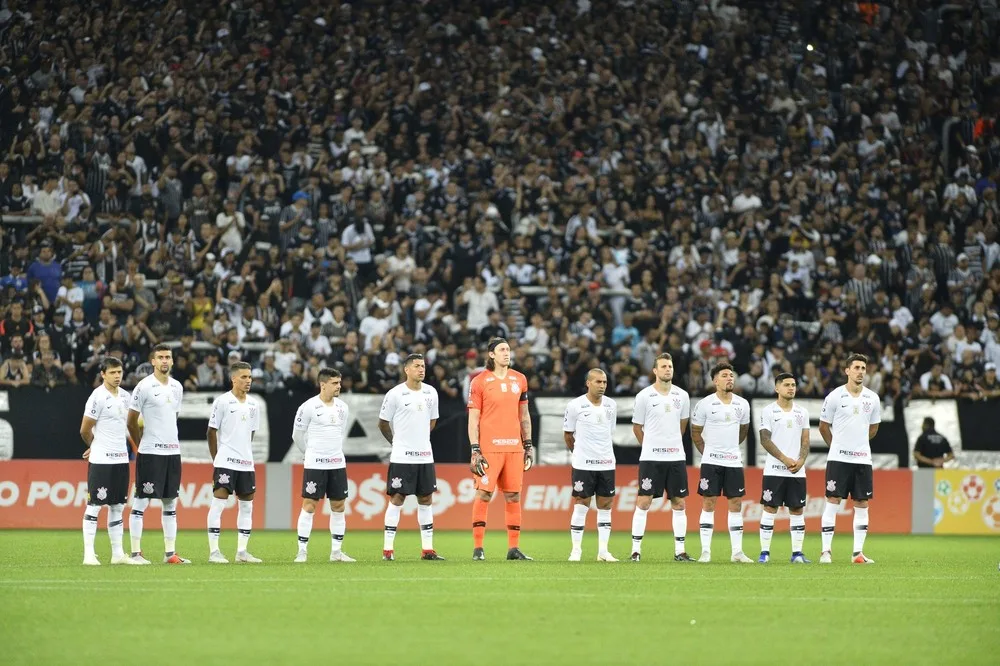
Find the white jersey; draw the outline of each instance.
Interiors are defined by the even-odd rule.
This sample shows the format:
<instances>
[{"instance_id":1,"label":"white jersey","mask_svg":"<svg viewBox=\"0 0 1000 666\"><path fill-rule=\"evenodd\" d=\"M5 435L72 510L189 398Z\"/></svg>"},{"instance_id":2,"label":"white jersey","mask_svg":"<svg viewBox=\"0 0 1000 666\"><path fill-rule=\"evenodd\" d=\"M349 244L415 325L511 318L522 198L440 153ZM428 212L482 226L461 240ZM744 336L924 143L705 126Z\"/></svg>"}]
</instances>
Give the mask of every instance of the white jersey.
<instances>
[{"instance_id":1,"label":"white jersey","mask_svg":"<svg viewBox=\"0 0 1000 666\"><path fill-rule=\"evenodd\" d=\"M113 395L103 384L92 392L86 404L84 416L96 421L93 431L94 438L90 446L90 454L88 459L91 464L129 464L127 437L127 416L130 398L129 392L121 388L117 389L117 395Z\"/></svg>"},{"instance_id":2,"label":"white jersey","mask_svg":"<svg viewBox=\"0 0 1000 666\"><path fill-rule=\"evenodd\" d=\"M881 422L881 404L878 395L864 386L856 399L847 390L846 385L842 385L830 393L824 401L821 414L820 421L832 425L832 438L828 460L848 463L872 465L871 449L868 436L869 426Z\"/></svg>"},{"instance_id":3,"label":"white jersey","mask_svg":"<svg viewBox=\"0 0 1000 666\"><path fill-rule=\"evenodd\" d=\"M142 439L137 450L141 454L164 455L181 455L177 424L177 415L180 411L183 395L183 385L171 376L165 386L153 375L149 375L138 383L133 390L130 409L140 413L144 421Z\"/></svg>"},{"instance_id":4,"label":"white jersey","mask_svg":"<svg viewBox=\"0 0 1000 666\"><path fill-rule=\"evenodd\" d=\"M750 424L750 405L745 399L732 393L730 404L724 404L716 394L712 394L699 401L691 417L692 425L703 427L702 435L704 442L704 449L701 463L727 467L743 467L743 459L739 436L740 426Z\"/></svg>"},{"instance_id":5,"label":"white jersey","mask_svg":"<svg viewBox=\"0 0 1000 666\"><path fill-rule=\"evenodd\" d=\"M293 427L294 431L303 431L306 438L304 458L305 469L329 470L346 468L346 459L343 449L343 444L348 434L349 414L349 406L342 400L335 397L331 403L324 403L317 394L305 402L298 409Z\"/></svg>"},{"instance_id":6,"label":"white jersey","mask_svg":"<svg viewBox=\"0 0 1000 666\"><path fill-rule=\"evenodd\" d=\"M253 433L259 429L260 411L255 401L249 396L242 402L230 391L220 396L214 401L208 427L217 430L218 450L213 462L214 467L240 471L254 471L252 444Z\"/></svg>"},{"instance_id":7,"label":"white jersey","mask_svg":"<svg viewBox=\"0 0 1000 666\"><path fill-rule=\"evenodd\" d=\"M640 461L686 461L681 432L681 421L690 418L690 398L686 391L675 386L666 394L661 394L653 385L639 392L635 398L632 424L641 425L644 434L640 457Z\"/></svg>"},{"instance_id":8,"label":"white jersey","mask_svg":"<svg viewBox=\"0 0 1000 666\"><path fill-rule=\"evenodd\" d=\"M572 467L581 470L601 471L614 469L616 462L613 447L612 435L616 427L617 417L617 406L614 400L602 395L601 406L594 406L586 395L570 400L565 411L563 430L575 434L575 443L572 455Z\"/></svg>"},{"instance_id":9,"label":"white jersey","mask_svg":"<svg viewBox=\"0 0 1000 666\"><path fill-rule=\"evenodd\" d=\"M801 449L801 442L802 432L809 430L809 416L805 408L793 404L792 408L786 412L774 401L759 411L758 430L768 430L771 434L771 440L781 453L794 460L798 459ZM785 465L771 454L767 454L763 476L796 477L804 478L807 474L804 467L794 474L790 473Z\"/></svg>"},{"instance_id":10,"label":"white jersey","mask_svg":"<svg viewBox=\"0 0 1000 666\"><path fill-rule=\"evenodd\" d=\"M379 419L391 423L393 435L390 463L421 464L434 462L430 436L430 424L439 418L439 400L437 390L426 384L421 384L419 391L410 390L404 382L392 388L385 396L379 414Z\"/></svg>"}]
</instances>

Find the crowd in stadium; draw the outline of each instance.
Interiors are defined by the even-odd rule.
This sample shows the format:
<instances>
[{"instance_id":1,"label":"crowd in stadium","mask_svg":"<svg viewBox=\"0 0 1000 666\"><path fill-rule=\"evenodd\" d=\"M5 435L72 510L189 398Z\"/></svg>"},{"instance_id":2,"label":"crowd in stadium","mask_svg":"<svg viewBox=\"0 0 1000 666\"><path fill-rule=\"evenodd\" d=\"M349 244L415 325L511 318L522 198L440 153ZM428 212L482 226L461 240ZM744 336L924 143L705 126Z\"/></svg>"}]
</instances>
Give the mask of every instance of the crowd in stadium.
<instances>
[{"instance_id":1,"label":"crowd in stadium","mask_svg":"<svg viewBox=\"0 0 1000 666\"><path fill-rule=\"evenodd\" d=\"M0 386L92 384L104 355L119 356L134 379L156 342L178 342L174 375L189 389L222 389L230 361L253 363L256 390L308 388L324 364L343 371L346 392L385 392L399 381L401 357L421 351L443 399L460 398L490 336L504 336L533 393L580 394L589 368L606 368L614 395L631 395L647 384L654 358L662 350L673 354L678 384L697 396L711 391L707 371L721 357L734 363L743 395L772 395L776 372L794 372L802 397L821 396L844 380L837 362L854 350L874 357L866 384L889 401L914 396L1000 398L1000 242L1000 141L995 122L1000 96L1000 41L995 2L903 0L888 4L775 0L726 4L725 0L528 2L325 2L301 0L27 2L4 0L0 14L0 274Z\"/></svg>"}]
</instances>

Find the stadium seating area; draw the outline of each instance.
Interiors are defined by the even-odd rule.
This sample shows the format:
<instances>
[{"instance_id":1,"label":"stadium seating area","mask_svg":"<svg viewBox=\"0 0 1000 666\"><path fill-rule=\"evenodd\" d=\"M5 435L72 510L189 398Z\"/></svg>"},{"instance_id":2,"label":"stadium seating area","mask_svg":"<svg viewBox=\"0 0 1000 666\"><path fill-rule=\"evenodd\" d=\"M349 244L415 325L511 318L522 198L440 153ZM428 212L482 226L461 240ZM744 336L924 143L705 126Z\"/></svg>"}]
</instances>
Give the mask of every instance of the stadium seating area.
<instances>
[{"instance_id":1,"label":"stadium seating area","mask_svg":"<svg viewBox=\"0 0 1000 666\"><path fill-rule=\"evenodd\" d=\"M795 372L804 396L820 396L843 379L837 364L850 350L871 354L869 386L891 401L915 396L1000 398L1000 295L1000 141L995 122L1000 102L1000 54L996 2L903 0L892 3L690 0L407 2L289 0L28 2L5 0L0 11L0 274L0 386L90 384L105 353L122 357L134 380L157 341L177 342L175 376L189 388L222 388L228 360L251 360L260 390L305 387L324 363L343 370L346 390L381 393L397 382L400 353L424 351L443 397L461 397L468 372L482 364L485 339L504 334L535 393L577 393L590 366L607 368L616 394L632 394L647 382L653 359L661 349L674 353L678 384L697 395L708 391L707 369L721 357L733 361L743 394L771 394L773 372Z\"/></svg>"}]
</instances>

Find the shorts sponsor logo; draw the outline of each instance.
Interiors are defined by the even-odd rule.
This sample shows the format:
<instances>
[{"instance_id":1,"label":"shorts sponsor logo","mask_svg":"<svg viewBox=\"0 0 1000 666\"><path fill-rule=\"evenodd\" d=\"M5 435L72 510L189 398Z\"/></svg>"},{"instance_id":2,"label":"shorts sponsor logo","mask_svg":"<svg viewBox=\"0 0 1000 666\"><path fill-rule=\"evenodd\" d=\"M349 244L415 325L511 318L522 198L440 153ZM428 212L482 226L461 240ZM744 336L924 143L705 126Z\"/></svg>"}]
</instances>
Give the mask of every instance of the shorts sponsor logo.
<instances>
[{"instance_id":1,"label":"shorts sponsor logo","mask_svg":"<svg viewBox=\"0 0 1000 666\"><path fill-rule=\"evenodd\" d=\"M649 478L643 478L640 485L642 490L647 491L652 490L652 480Z\"/></svg>"},{"instance_id":2,"label":"shorts sponsor logo","mask_svg":"<svg viewBox=\"0 0 1000 666\"><path fill-rule=\"evenodd\" d=\"M393 477L390 482L390 486L395 489L398 489L402 487L402 479L399 477Z\"/></svg>"},{"instance_id":3,"label":"shorts sponsor logo","mask_svg":"<svg viewBox=\"0 0 1000 666\"><path fill-rule=\"evenodd\" d=\"M314 494L317 488L317 484L313 481L308 481L305 485L305 489L307 494Z\"/></svg>"},{"instance_id":4,"label":"shorts sponsor logo","mask_svg":"<svg viewBox=\"0 0 1000 666\"><path fill-rule=\"evenodd\" d=\"M827 483L826 487L828 492L832 492L836 491L837 487L837 485L835 480L829 480Z\"/></svg>"},{"instance_id":5,"label":"shorts sponsor logo","mask_svg":"<svg viewBox=\"0 0 1000 666\"><path fill-rule=\"evenodd\" d=\"M575 492L582 492L584 489L584 484L582 480L579 480L574 483L573 488Z\"/></svg>"},{"instance_id":6,"label":"shorts sponsor logo","mask_svg":"<svg viewBox=\"0 0 1000 666\"><path fill-rule=\"evenodd\" d=\"M591 465L610 465L614 464L614 459L587 459L584 464Z\"/></svg>"},{"instance_id":7,"label":"shorts sponsor logo","mask_svg":"<svg viewBox=\"0 0 1000 666\"><path fill-rule=\"evenodd\" d=\"M230 475L225 473L218 474L218 483L224 485L230 483Z\"/></svg>"},{"instance_id":8,"label":"shorts sponsor logo","mask_svg":"<svg viewBox=\"0 0 1000 666\"><path fill-rule=\"evenodd\" d=\"M699 483L699 487L703 490L707 490L709 487L709 480L706 478L701 478Z\"/></svg>"},{"instance_id":9,"label":"shorts sponsor logo","mask_svg":"<svg viewBox=\"0 0 1000 666\"><path fill-rule=\"evenodd\" d=\"M154 484L151 482L145 482L143 485L143 493L148 495L154 493Z\"/></svg>"},{"instance_id":10,"label":"shorts sponsor logo","mask_svg":"<svg viewBox=\"0 0 1000 666\"><path fill-rule=\"evenodd\" d=\"M96 496L98 500L103 500L107 499L108 492L106 487L100 487L97 491Z\"/></svg>"},{"instance_id":11,"label":"shorts sponsor logo","mask_svg":"<svg viewBox=\"0 0 1000 666\"><path fill-rule=\"evenodd\" d=\"M773 492L769 489L765 489L762 494L762 501L767 502L771 502L773 498Z\"/></svg>"}]
</instances>

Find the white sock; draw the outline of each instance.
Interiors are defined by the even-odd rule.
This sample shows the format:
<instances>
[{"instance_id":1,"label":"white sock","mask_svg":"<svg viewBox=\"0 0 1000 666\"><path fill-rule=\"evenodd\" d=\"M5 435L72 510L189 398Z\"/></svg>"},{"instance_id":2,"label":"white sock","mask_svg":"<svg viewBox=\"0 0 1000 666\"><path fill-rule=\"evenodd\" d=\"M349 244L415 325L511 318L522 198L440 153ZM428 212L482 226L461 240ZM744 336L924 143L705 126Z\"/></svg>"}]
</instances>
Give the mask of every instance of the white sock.
<instances>
[{"instance_id":1,"label":"white sock","mask_svg":"<svg viewBox=\"0 0 1000 666\"><path fill-rule=\"evenodd\" d=\"M790 526L792 549L793 554L802 552L803 545L805 534L805 516L802 514L790 514Z\"/></svg>"},{"instance_id":2,"label":"white sock","mask_svg":"<svg viewBox=\"0 0 1000 666\"><path fill-rule=\"evenodd\" d=\"M611 533L611 509L604 510L598 509L597 514L597 523L599 542L599 553L606 553L608 550L608 545Z\"/></svg>"},{"instance_id":3,"label":"white sock","mask_svg":"<svg viewBox=\"0 0 1000 666\"><path fill-rule=\"evenodd\" d=\"M728 524L731 540L732 553L734 554L743 552L742 544L743 542L743 517L741 511L728 513Z\"/></svg>"},{"instance_id":4,"label":"white sock","mask_svg":"<svg viewBox=\"0 0 1000 666\"><path fill-rule=\"evenodd\" d=\"M111 544L112 553L112 557L115 558L123 556L124 552L122 545L124 528L123 521L124 504L109 505L108 524L108 532Z\"/></svg>"},{"instance_id":5,"label":"white sock","mask_svg":"<svg viewBox=\"0 0 1000 666\"><path fill-rule=\"evenodd\" d=\"M641 553L641 545L646 527L648 510L636 507L633 515L632 524L632 551L635 553Z\"/></svg>"},{"instance_id":6,"label":"white sock","mask_svg":"<svg viewBox=\"0 0 1000 666\"><path fill-rule=\"evenodd\" d=\"M422 550L427 551L433 550L433 507L430 505L418 505L417 514L421 537L421 546Z\"/></svg>"},{"instance_id":7,"label":"white sock","mask_svg":"<svg viewBox=\"0 0 1000 666\"><path fill-rule=\"evenodd\" d=\"M760 547L762 552L769 552L773 535L774 526L776 515L763 510L760 520Z\"/></svg>"},{"instance_id":8,"label":"white sock","mask_svg":"<svg viewBox=\"0 0 1000 666\"><path fill-rule=\"evenodd\" d=\"M221 516L228 500L215 497L213 497L209 510L207 520L210 554L219 551L219 542L221 530Z\"/></svg>"},{"instance_id":9,"label":"white sock","mask_svg":"<svg viewBox=\"0 0 1000 666\"><path fill-rule=\"evenodd\" d=\"M330 519L330 530L332 538L332 553L341 551L344 537L346 530L346 515L342 512L332 512Z\"/></svg>"},{"instance_id":10,"label":"white sock","mask_svg":"<svg viewBox=\"0 0 1000 666\"><path fill-rule=\"evenodd\" d=\"M711 547L714 528L714 512L708 512L703 509L700 516L700 539L702 552L711 552Z\"/></svg>"},{"instance_id":11,"label":"white sock","mask_svg":"<svg viewBox=\"0 0 1000 666\"><path fill-rule=\"evenodd\" d=\"M386 511L384 521L384 549L389 551L394 550L394 542L401 514L402 507L389 502Z\"/></svg>"},{"instance_id":12,"label":"white sock","mask_svg":"<svg viewBox=\"0 0 1000 666\"><path fill-rule=\"evenodd\" d=\"M672 512L672 522L675 545L675 556L686 552L686 546L685 546L687 527L687 515L685 509L674 509Z\"/></svg>"},{"instance_id":13,"label":"white sock","mask_svg":"<svg viewBox=\"0 0 1000 666\"><path fill-rule=\"evenodd\" d=\"M238 545L237 552L246 552L251 533L253 521L252 519L253 505L252 501L238 500L238 513L237 518L238 540Z\"/></svg>"},{"instance_id":14,"label":"white sock","mask_svg":"<svg viewBox=\"0 0 1000 666\"><path fill-rule=\"evenodd\" d=\"M836 517L839 507L839 502L835 504L828 502L825 503L821 521L822 535L821 533L822 545L822 552L832 552L832 543L835 531Z\"/></svg>"},{"instance_id":15,"label":"white sock","mask_svg":"<svg viewBox=\"0 0 1000 666\"><path fill-rule=\"evenodd\" d=\"M581 548L586 519L589 510L589 506L581 504L574 504L571 520L571 539L573 551Z\"/></svg>"},{"instance_id":16,"label":"white sock","mask_svg":"<svg viewBox=\"0 0 1000 666\"><path fill-rule=\"evenodd\" d=\"M306 552L312 529L314 514L301 508L298 520L297 528L299 551Z\"/></svg>"},{"instance_id":17,"label":"white sock","mask_svg":"<svg viewBox=\"0 0 1000 666\"><path fill-rule=\"evenodd\" d=\"M85 557L96 557L95 544L98 527L98 516L102 507L95 505L86 505L82 526Z\"/></svg>"},{"instance_id":18,"label":"white sock","mask_svg":"<svg viewBox=\"0 0 1000 666\"><path fill-rule=\"evenodd\" d=\"M150 499L133 499L132 508L130 514L130 519L129 528L131 547L131 553L135 555L141 552L141 540L143 529L143 521L144 511L149 507Z\"/></svg>"},{"instance_id":19,"label":"white sock","mask_svg":"<svg viewBox=\"0 0 1000 666\"><path fill-rule=\"evenodd\" d=\"M853 524L854 534L854 543L853 552L856 554L862 552L867 534L868 528L869 511L867 507L863 508L855 507Z\"/></svg>"},{"instance_id":20,"label":"white sock","mask_svg":"<svg viewBox=\"0 0 1000 666\"><path fill-rule=\"evenodd\" d=\"M177 506L177 498L167 500L163 500L162 516L161 521L163 532L165 553L167 557L172 556L176 550L177 522L176 508Z\"/></svg>"}]
</instances>

